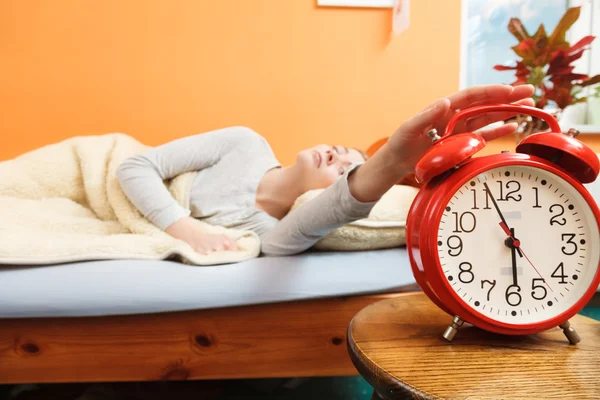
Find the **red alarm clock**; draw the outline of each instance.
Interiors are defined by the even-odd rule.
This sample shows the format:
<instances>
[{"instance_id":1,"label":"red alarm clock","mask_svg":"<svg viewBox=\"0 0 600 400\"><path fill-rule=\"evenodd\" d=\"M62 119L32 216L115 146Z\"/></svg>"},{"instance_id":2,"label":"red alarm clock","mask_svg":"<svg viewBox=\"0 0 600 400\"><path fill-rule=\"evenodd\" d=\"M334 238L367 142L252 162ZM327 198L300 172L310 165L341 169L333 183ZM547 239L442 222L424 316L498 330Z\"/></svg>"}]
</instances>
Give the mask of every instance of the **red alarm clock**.
<instances>
[{"instance_id":1,"label":"red alarm clock","mask_svg":"<svg viewBox=\"0 0 600 400\"><path fill-rule=\"evenodd\" d=\"M407 222L407 247L414 276L420 287L435 304L454 318L443 336L450 342L464 322L491 332L512 335L530 334L560 326L572 344L580 340L568 320L583 308L597 290L600 280L600 212L593 198L582 184L595 181L600 169L599 156L575 137L578 132L561 133L559 124L551 115L537 108L513 105L489 105L460 110L449 122L442 137L432 130L429 134L434 142L415 167L415 178L423 184L409 211ZM542 118L549 124L550 132L532 134L517 144L516 153L507 152L479 157L471 157L486 145L485 139L474 133L452 134L458 120L496 111L522 113Z\"/></svg>"}]
</instances>

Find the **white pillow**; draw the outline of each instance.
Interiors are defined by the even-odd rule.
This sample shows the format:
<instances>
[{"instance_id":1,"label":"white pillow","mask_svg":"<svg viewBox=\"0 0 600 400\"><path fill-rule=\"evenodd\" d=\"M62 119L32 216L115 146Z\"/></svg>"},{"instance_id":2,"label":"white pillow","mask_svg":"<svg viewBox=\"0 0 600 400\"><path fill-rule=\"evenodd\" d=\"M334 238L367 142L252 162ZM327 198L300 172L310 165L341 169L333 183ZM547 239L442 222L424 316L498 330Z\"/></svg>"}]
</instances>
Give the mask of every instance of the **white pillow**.
<instances>
[{"instance_id":1,"label":"white pillow","mask_svg":"<svg viewBox=\"0 0 600 400\"><path fill-rule=\"evenodd\" d=\"M376 203L367 218L352 222L331 232L317 243L314 248L321 250L349 251L383 249L403 246L406 242L405 238L406 220L411 204L419 190L415 187L402 185L395 185ZM292 208L292 211L318 195L326 189L308 191L298 198Z\"/></svg>"}]
</instances>

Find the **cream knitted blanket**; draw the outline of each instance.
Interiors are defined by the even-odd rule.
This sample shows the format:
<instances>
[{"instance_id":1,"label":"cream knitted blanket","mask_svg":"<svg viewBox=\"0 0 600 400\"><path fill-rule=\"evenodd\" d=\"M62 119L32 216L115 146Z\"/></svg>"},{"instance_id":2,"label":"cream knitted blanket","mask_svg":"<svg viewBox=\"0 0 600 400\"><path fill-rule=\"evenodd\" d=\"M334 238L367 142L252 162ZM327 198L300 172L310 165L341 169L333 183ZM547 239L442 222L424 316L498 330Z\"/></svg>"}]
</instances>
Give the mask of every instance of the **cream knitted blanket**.
<instances>
[{"instance_id":1,"label":"cream knitted blanket","mask_svg":"<svg viewBox=\"0 0 600 400\"><path fill-rule=\"evenodd\" d=\"M97 136L76 137L31 151L12 160L0 162L0 264L48 264L89 260L134 258L139 259L173 259L194 265L211 265L237 262L257 257L260 251L260 242L256 233L222 228L196 221L206 232L227 234L236 240L239 250L214 252L208 255L198 254L186 243L172 237L158 228L141 215L129 201L119 185L115 172L122 160L150 148L124 134L108 134ZM195 173L189 172L165 183L174 197L185 207L189 208L189 189Z\"/></svg>"}]
</instances>

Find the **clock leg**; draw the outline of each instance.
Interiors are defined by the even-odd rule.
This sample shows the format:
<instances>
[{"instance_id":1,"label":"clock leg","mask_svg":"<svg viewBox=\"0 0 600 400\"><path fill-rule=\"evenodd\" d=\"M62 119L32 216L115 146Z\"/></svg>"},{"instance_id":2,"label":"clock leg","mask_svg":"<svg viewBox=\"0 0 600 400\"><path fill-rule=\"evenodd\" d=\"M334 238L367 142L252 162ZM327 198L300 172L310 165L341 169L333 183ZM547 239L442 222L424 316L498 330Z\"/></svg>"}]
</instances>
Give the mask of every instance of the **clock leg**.
<instances>
[{"instance_id":1,"label":"clock leg","mask_svg":"<svg viewBox=\"0 0 600 400\"><path fill-rule=\"evenodd\" d=\"M444 333L443 336L448 342L452 341L458 331L458 330L464 323L464 322L460 317L455 315L452 321L452 324L448 326L448 327Z\"/></svg>"},{"instance_id":2,"label":"clock leg","mask_svg":"<svg viewBox=\"0 0 600 400\"><path fill-rule=\"evenodd\" d=\"M570 323L571 322L567 321L566 322L562 324L559 326L563 331L563 332L571 344L576 344L580 342L581 341L580 337L577 333L573 327L571 327Z\"/></svg>"}]
</instances>

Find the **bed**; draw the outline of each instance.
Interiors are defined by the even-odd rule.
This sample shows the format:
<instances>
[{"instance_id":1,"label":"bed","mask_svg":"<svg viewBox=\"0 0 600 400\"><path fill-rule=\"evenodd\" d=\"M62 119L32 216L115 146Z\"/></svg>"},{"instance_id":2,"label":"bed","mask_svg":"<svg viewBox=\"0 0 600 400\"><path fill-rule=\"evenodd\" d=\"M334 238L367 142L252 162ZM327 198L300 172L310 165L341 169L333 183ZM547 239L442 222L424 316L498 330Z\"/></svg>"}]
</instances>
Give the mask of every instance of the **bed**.
<instances>
[{"instance_id":1,"label":"bed","mask_svg":"<svg viewBox=\"0 0 600 400\"><path fill-rule=\"evenodd\" d=\"M84 262L49 266L24 266L0 269L0 383L104 381L135 381L152 380L355 375L356 371L347 356L345 338L348 323L355 313L373 301L416 289L405 248L360 252L312 252L290 257L263 257L240 263L211 267L192 267L170 261L125 260Z\"/></svg>"},{"instance_id":2,"label":"bed","mask_svg":"<svg viewBox=\"0 0 600 400\"><path fill-rule=\"evenodd\" d=\"M311 252L289 257L262 257L239 263L212 267L193 267L170 261L121 260L85 262L46 266L0 267L0 383L125 381L357 375L346 351L346 329L352 317L366 305L381 299L417 290L405 248L394 249L353 252ZM600 180L586 186L596 200L600 201Z\"/></svg>"}]
</instances>

